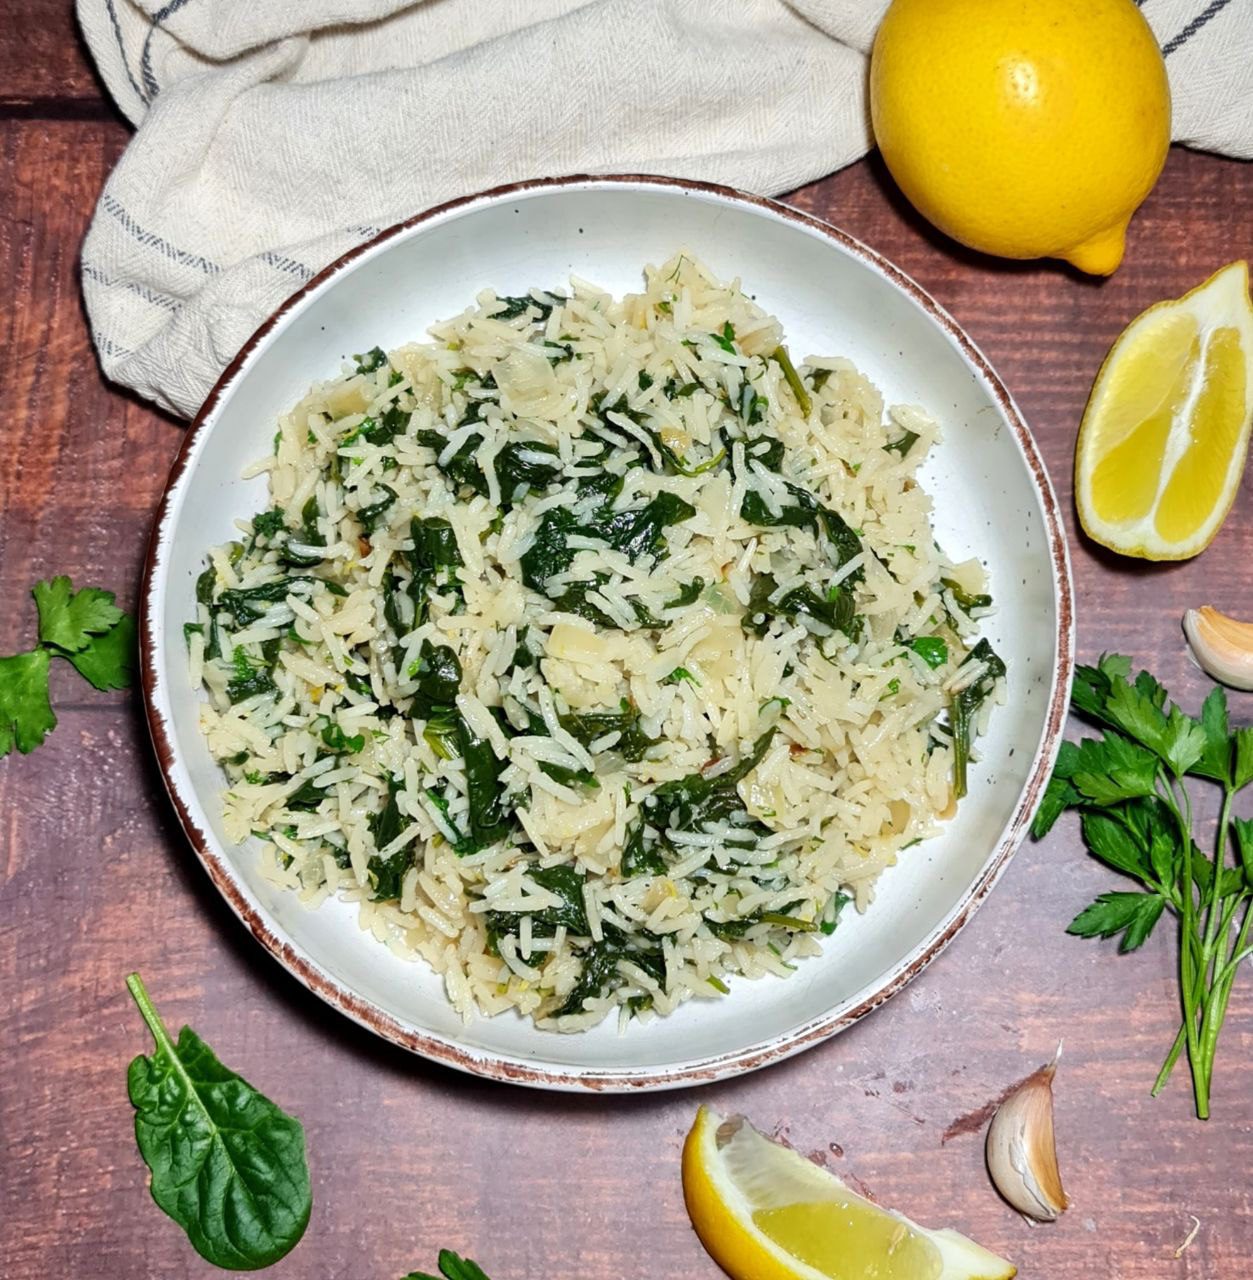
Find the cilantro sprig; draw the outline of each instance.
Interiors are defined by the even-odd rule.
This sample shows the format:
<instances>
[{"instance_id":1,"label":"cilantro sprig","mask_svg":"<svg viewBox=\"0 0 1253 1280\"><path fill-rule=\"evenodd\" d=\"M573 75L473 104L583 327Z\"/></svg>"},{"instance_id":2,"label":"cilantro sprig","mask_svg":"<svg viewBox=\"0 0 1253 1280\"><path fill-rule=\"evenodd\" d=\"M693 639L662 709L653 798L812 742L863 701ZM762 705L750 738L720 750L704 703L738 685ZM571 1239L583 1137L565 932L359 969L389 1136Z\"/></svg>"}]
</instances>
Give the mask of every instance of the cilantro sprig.
<instances>
[{"instance_id":1,"label":"cilantro sprig","mask_svg":"<svg viewBox=\"0 0 1253 1280\"><path fill-rule=\"evenodd\" d=\"M49 674L52 657L66 659L91 684L100 691L130 687L133 671L134 621L114 604L114 593L90 586L75 592L69 577L60 576L36 584L32 589L38 612L38 643L28 651L0 659L0 759L15 749L26 755L41 745L58 723L49 698Z\"/></svg>"},{"instance_id":2,"label":"cilantro sprig","mask_svg":"<svg viewBox=\"0 0 1253 1280\"><path fill-rule=\"evenodd\" d=\"M1167 690L1145 670L1132 679L1130 658L1105 654L1096 667L1078 666L1072 691L1072 710L1102 726L1102 737L1064 743L1031 831L1037 838L1047 833L1064 810L1079 810L1084 843L1096 858L1143 886L1139 890L1103 893L1071 922L1067 932L1083 937L1120 938L1120 952L1139 948L1164 916L1175 921L1179 934L1178 971L1182 1024L1152 1088L1159 1094L1185 1047L1191 1071L1197 1116L1208 1119L1216 1049L1238 967L1253 954L1249 939L1253 916L1253 822L1233 814L1234 799L1253 782L1253 726L1231 728L1225 691L1215 686L1196 718L1167 701ZM1222 789L1219 817L1210 855L1196 839L1191 779L1207 780Z\"/></svg>"}]
</instances>

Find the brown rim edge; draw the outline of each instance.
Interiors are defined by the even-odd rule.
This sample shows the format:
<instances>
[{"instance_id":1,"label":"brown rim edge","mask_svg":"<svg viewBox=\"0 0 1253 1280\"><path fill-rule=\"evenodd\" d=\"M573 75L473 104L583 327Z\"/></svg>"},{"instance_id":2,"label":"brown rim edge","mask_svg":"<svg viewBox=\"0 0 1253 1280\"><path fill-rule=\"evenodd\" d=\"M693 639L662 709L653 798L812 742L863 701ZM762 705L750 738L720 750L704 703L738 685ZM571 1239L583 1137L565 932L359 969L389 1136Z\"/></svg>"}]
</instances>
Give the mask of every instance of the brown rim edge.
<instances>
[{"instance_id":1,"label":"brown rim edge","mask_svg":"<svg viewBox=\"0 0 1253 1280\"><path fill-rule=\"evenodd\" d=\"M438 205L390 227L345 253L292 294L249 338L221 374L186 433L157 508L145 557L140 600L140 664L144 710L162 778L184 831L214 885L255 939L307 989L370 1031L423 1057L480 1077L543 1089L624 1092L663 1090L705 1084L779 1062L842 1031L887 1001L938 957L986 899L1020 843L1049 776L1065 723L1073 661L1073 594L1066 537L1057 500L1037 447L1007 388L966 332L920 285L870 247L824 221L771 199L701 181L641 174L605 174L538 179L507 184ZM154 582L163 531L177 486L211 414L259 345L293 308L365 253L404 232L461 209L545 190L589 185L674 188L750 205L824 236L880 272L907 294L948 334L991 389L1029 466L1046 522L1058 607L1054 679L1042 737L1017 807L994 852L946 925L906 967L849 1011L811 1021L780 1040L696 1062L670 1072L544 1069L475 1053L443 1040L409 1030L374 1004L355 995L273 931L247 898L192 816L173 779L174 750L166 724L155 704L157 651Z\"/></svg>"}]
</instances>

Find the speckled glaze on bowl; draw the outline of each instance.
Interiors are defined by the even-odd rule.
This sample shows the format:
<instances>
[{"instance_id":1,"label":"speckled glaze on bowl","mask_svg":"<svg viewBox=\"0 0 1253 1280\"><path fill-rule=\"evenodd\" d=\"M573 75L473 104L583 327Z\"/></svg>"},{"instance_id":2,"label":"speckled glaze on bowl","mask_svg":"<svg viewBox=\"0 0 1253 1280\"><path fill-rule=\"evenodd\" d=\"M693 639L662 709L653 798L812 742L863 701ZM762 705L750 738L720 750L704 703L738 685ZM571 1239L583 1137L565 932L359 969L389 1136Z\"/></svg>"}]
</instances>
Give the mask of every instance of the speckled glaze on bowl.
<instances>
[{"instance_id":1,"label":"speckled glaze on bowl","mask_svg":"<svg viewBox=\"0 0 1253 1280\"><path fill-rule=\"evenodd\" d=\"M161 771L188 838L212 880L253 936L305 985L362 1026L428 1058L486 1077L544 1088L619 1091L661 1089L712 1081L767 1065L830 1037L884 1002L938 955L986 897L1025 831L1057 751L1072 668L1072 592L1062 521L1040 457L1008 392L968 336L918 285L870 249L826 224L774 202L695 182L629 176L568 178L517 184L440 206L382 233L324 270L262 325L219 380L187 434L156 516L142 593L141 652L145 705ZM194 585L206 549L233 536L233 521L265 506L265 480L241 481L241 468L267 452L276 417L353 351L411 341L436 319L458 312L489 283L503 294L562 284L572 272L618 292L639 288L642 268L686 247L723 277L741 276L746 290L782 321L792 353L846 354L895 402L920 402L941 421L944 439L924 468L924 482L935 499L937 537L955 559L977 554L987 563L999 610L985 630L1009 666L1009 703L997 710L957 818L882 877L874 907L862 917L848 916L823 951L788 980L734 981L729 998L688 1003L673 1015L619 1033L612 1022L573 1036L541 1032L514 1014L462 1024L427 966L399 959L357 928L352 908L333 901L312 912L261 878L252 848L227 842L220 819L222 776L197 728L199 695L188 679L181 624L193 615Z\"/></svg>"}]
</instances>

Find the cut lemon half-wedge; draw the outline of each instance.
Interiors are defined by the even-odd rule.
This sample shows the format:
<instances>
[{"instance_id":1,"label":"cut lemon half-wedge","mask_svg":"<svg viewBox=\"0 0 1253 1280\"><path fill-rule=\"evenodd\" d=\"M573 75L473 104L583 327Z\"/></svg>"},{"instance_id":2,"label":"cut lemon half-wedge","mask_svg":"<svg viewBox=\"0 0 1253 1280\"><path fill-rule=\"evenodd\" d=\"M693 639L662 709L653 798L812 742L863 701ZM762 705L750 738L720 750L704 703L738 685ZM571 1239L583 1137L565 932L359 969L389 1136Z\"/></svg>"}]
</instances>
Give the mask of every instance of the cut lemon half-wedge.
<instances>
[{"instance_id":1,"label":"cut lemon half-wedge","mask_svg":"<svg viewBox=\"0 0 1253 1280\"><path fill-rule=\"evenodd\" d=\"M1180 299L1157 303L1135 319L1117 339L1098 374L1080 429L1076 451L1075 492L1078 513L1086 534L1118 553L1156 560L1181 560L1198 554L1213 539L1231 506L1240 483L1253 417L1253 318L1247 262L1237 260Z\"/></svg>"},{"instance_id":2,"label":"cut lemon half-wedge","mask_svg":"<svg viewBox=\"0 0 1253 1280\"><path fill-rule=\"evenodd\" d=\"M1013 1266L954 1230L929 1230L854 1193L838 1179L791 1150L767 1139L742 1117L725 1118L702 1105L686 1141L683 1156L683 1187L689 1215L702 1244L733 1280L1008 1280L1017 1274Z\"/></svg>"}]
</instances>

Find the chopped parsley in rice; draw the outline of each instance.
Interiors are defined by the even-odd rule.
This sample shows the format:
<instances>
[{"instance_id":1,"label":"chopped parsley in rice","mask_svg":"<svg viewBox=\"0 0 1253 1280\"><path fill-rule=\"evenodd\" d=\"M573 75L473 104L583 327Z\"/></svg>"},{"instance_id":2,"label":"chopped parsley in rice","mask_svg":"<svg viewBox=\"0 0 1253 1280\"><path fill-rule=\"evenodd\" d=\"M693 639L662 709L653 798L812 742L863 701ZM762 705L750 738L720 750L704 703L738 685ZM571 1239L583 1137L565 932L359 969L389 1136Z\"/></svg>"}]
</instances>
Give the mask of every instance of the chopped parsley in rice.
<instances>
[{"instance_id":1,"label":"chopped parsley in rice","mask_svg":"<svg viewBox=\"0 0 1253 1280\"><path fill-rule=\"evenodd\" d=\"M919 408L885 408L876 389L845 359L791 359L779 323L686 254L645 273L646 291L618 299L579 279L564 293L480 294L476 306L430 330L430 341L365 354L282 416L267 472L273 504L209 557L187 634L194 679L208 690L201 726L227 777L223 812L233 839L257 838L267 874L314 906L333 895L359 904L362 925L398 954L425 958L464 1017L513 1009L556 1031L669 1012L687 998L724 995L731 976L785 975L820 948L850 902L864 910L880 872L952 814L966 788L973 741L1003 690L1004 666L976 630L991 604L978 562L950 563L933 540L930 501L915 476L938 430Z\"/></svg>"}]
</instances>

